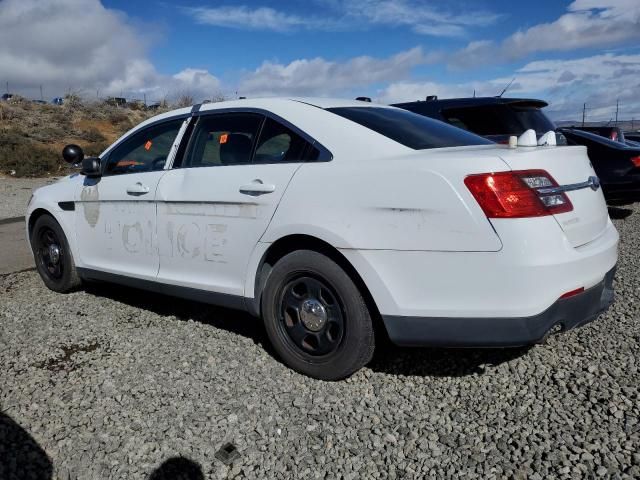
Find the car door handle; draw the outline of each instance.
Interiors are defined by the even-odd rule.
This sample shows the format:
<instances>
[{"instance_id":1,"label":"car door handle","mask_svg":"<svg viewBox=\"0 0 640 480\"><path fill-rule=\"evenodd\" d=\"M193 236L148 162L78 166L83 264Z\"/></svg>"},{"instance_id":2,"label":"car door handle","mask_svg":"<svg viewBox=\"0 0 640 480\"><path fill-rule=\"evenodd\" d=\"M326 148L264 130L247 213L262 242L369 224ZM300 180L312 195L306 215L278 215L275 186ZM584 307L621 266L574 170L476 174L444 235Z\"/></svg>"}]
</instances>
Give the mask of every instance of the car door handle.
<instances>
[{"instance_id":1,"label":"car door handle","mask_svg":"<svg viewBox=\"0 0 640 480\"><path fill-rule=\"evenodd\" d=\"M254 180L252 183L240 186L239 191L244 194L256 196L275 192L276 187L272 184L265 184L260 180Z\"/></svg>"},{"instance_id":2,"label":"car door handle","mask_svg":"<svg viewBox=\"0 0 640 480\"><path fill-rule=\"evenodd\" d=\"M126 191L129 195L137 196L144 195L148 193L149 193L149 187L146 186L141 183L142 182L138 182L133 185L129 186Z\"/></svg>"}]
</instances>

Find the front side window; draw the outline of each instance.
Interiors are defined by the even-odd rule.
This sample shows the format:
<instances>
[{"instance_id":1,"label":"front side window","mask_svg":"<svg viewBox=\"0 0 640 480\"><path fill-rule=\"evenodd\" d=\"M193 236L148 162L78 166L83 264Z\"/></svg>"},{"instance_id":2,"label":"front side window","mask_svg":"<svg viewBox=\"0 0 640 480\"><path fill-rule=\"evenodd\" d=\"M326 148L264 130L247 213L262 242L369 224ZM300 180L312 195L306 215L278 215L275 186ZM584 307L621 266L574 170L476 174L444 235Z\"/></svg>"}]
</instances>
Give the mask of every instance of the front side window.
<instances>
[{"instance_id":1,"label":"front side window","mask_svg":"<svg viewBox=\"0 0 640 480\"><path fill-rule=\"evenodd\" d=\"M194 132L190 148L181 167L201 167L249 164L251 160L253 146L259 129L264 117L258 114L248 113L233 113L201 116Z\"/></svg>"},{"instance_id":2,"label":"front side window","mask_svg":"<svg viewBox=\"0 0 640 480\"><path fill-rule=\"evenodd\" d=\"M339 107L326 109L329 111L361 125L403 145L416 150L449 147L492 144L492 142L477 135L436 120L405 110L394 108L372 107Z\"/></svg>"},{"instance_id":3,"label":"front side window","mask_svg":"<svg viewBox=\"0 0 640 480\"><path fill-rule=\"evenodd\" d=\"M183 119L178 119L152 126L135 133L116 147L108 156L104 176L155 171L163 169L175 139L183 123Z\"/></svg>"},{"instance_id":4,"label":"front side window","mask_svg":"<svg viewBox=\"0 0 640 480\"><path fill-rule=\"evenodd\" d=\"M299 135L280 123L268 117L263 126L257 146L254 159L254 163L272 163L287 162L312 161L318 159L319 151Z\"/></svg>"}]
</instances>

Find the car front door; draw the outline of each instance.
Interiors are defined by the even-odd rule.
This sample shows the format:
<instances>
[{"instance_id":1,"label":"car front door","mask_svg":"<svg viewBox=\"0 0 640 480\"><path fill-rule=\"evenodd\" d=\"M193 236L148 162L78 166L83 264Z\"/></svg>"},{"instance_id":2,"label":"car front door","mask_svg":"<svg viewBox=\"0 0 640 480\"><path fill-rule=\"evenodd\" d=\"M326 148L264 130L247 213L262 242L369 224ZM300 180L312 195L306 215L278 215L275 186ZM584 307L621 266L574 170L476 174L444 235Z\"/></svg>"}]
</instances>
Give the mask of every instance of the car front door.
<instances>
[{"instance_id":1,"label":"car front door","mask_svg":"<svg viewBox=\"0 0 640 480\"><path fill-rule=\"evenodd\" d=\"M195 127L185 156L161 180L158 187L158 239L160 255L160 267L158 278L160 282L238 296L244 294L244 278L251 253L266 229L291 179L302 163L317 156L318 150L301 136L274 119L255 113L221 113L200 115Z\"/></svg>"},{"instance_id":2,"label":"car front door","mask_svg":"<svg viewBox=\"0 0 640 480\"><path fill-rule=\"evenodd\" d=\"M156 239L156 207L154 200L159 180L167 172L164 168L176 147L174 143L179 132L184 129L185 118L166 121L144 128L134 133L111 150L103 159L102 177L96 178L85 178L83 186L76 195L76 229L79 248L80 262L82 268L150 280L155 280L159 264Z\"/></svg>"}]
</instances>

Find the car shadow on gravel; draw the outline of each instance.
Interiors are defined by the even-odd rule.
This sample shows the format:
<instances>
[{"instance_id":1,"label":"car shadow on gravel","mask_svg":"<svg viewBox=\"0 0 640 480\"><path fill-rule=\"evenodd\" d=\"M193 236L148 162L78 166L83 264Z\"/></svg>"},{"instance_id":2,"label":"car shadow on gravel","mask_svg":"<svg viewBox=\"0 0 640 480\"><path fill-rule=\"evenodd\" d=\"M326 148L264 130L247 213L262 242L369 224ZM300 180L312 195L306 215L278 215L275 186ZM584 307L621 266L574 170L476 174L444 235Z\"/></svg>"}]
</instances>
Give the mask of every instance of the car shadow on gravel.
<instances>
[{"instance_id":1,"label":"car shadow on gravel","mask_svg":"<svg viewBox=\"0 0 640 480\"><path fill-rule=\"evenodd\" d=\"M53 466L49 457L28 432L5 413L0 412L0 478L4 480L50 480L53 475Z\"/></svg>"},{"instance_id":2,"label":"car shadow on gravel","mask_svg":"<svg viewBox=\"0 0 640 480\"><path fill-rule=\"evenodd\" d=\"M618 206L611 206L611 204L608 208L608 212L611 219L619 220L623 220L633 214L633 210L628 208L621 208Z\"/></svg>"},{"instance_id":3,"label":"car shadow on gravel","mask_svg":"<svg viewBox=\"0 0 640 480\"><path fill-rule=\"evenodd\" d=\"M195 321L236 334L246 337L265 348L268 353L275 358L275 354L271 347L265 330L261 321L245 312L221 307L191 300L187 300L158 293L121 286L109 283L90 283L85 286L85 292L93 295L106 298L155 313L160 316L173 316L182 321Z\"/></svg>"},{"instance_id":4,"label":"car shadow on gravel","mask_svg":"<svg viewBox=\"0 0 640 480\"><path fill-rule=\"evenodd\" d=\"M375 372L407 376L449 377L460 377L472 375L482 375L492 368L501 364L518 358L526 354L533 347L501 348L485 348L481 349L471 348L402 348L387 344L377 349L373 359L368 366Z\"/></svg>"},{"instance_id":5,"label":"car shadow on gravel","mask_svg":"<svg viewBox=\"0 0 640 480\"><path fill-rule=\"evenodd\" d=\"M373 371L408 376L457 377L482 374L489 368L517 358L525 354L532 347L481 349L403 348L390 344L388 338L383 338L376 350L375 356L368 365ZM183 321L193 320L249 338L261 347L278 362L279 360L269 341L261 321L244 312L193 301L107 283L91 283L86 286L86 292L94 295L108 298L138 308L150 311L162 316L173 316Z\"/></svg>"}]
</instances>

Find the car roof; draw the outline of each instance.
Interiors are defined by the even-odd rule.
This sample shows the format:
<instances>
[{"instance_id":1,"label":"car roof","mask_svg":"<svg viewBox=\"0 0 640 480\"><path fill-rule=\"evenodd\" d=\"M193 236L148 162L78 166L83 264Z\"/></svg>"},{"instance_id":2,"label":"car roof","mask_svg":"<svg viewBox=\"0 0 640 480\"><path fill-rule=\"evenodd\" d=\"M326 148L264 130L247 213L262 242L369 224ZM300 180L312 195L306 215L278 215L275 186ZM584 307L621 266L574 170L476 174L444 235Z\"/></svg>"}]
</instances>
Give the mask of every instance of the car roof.
<instances>
[{"instance_id":1,"label":"car roof","mask_svg":"<svg viewBox=\"0 0 640 480\"><path fill-rule=\"evenodd\" d=\"M263 108L267 109L277 107L292 102L296 102L323 109L342 107L368 107L375 106L388 108L386 105L354 100L335 98L311 97L261 97L256 98L250 98L203 104L200 109L203 111L212 109L249 107L254 108Z\"/></svg>"},{"instance_id":2,"label":"car roof","mask_svg":"<svg viewBox=\"0 0 640 480\"><path fill-rule=\"evenodd\" d=\"M219 110L248 108L255 109L264 109L276 113L285 109L289 106L306 106L312 108L318 108L322 109L344 107L364 107L395 108L386 105L354 100L334 98L325 98L301 97L297 98L275 97L266 97L262 98L258 98L226 100L221 102L214 102L196 105L173 110L159 114L143 122L136 128L160 121L166 119L189 114L195 111L203 112Z\"/></svg>"}]
</instances>

